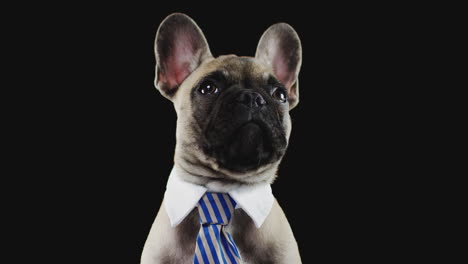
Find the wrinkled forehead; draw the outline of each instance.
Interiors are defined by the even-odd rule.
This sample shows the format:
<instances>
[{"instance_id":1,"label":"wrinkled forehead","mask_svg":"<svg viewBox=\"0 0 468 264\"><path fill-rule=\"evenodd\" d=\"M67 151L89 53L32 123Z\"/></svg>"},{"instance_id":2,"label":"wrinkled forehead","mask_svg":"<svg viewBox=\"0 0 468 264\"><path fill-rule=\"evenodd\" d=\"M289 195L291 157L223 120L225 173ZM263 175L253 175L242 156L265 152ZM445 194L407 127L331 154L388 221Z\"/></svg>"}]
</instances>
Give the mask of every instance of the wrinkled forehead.
<instances>
[{"instance_id":1,"label":"wrinkled forehead","mask_svg":"<svg viewBox=\"0 0 468 264\"><path fill-rule=\"evenodd\" d=\"M252 57L238 57L234 55L228 55L224 56L221 56L213 60L209 61L204 69L203 75L205 75L215 71L220 72L228 79L233 80L250 80L253 82L266 82L273 74L272 70L268 67L266 65L262 64Z\"/></svg>"}]
</instances>

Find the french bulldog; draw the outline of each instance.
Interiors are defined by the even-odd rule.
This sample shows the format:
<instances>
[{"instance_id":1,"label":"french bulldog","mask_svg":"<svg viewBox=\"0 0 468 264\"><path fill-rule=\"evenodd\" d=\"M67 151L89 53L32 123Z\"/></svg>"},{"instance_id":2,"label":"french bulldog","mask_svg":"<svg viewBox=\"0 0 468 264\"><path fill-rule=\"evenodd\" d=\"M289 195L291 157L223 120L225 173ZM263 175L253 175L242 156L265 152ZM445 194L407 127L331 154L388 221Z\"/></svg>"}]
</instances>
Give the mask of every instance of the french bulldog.
<instances>
[{"instance_id":1,"label":"french bulldog","mask_svg":"<svg viewBox=\"0 0 468 264\"><path fill-rule=\"evenodd\" d=\"M286 150L291 130L290 112L299 102L298 77L302 59L301 42L296 32L290 25L283 23L274 24L264 32L258 44L255 57L240 57L233 55L213 57L203 33L194 21L185 14L176 13L167 17L160 25L155 39L156 70L155 85L162 95L173 102L177 115L176 144L173 167L182 172L177 175L182 181L204 187L211 191L225 193L239 188L261 184L271 184L277 176L278 166ZM227 227L239 250L243 264L273 263L292 264L301 263L298 247L291 228L286 217L275 198L272 207L263 223L259 228L242 208L236 209ZM141 258L141 264L170 264L193 263L196 240L200 225L198 212L195 207L179 225L172 226L163 201L146 241Z\"/></svg>"}]
</instances>

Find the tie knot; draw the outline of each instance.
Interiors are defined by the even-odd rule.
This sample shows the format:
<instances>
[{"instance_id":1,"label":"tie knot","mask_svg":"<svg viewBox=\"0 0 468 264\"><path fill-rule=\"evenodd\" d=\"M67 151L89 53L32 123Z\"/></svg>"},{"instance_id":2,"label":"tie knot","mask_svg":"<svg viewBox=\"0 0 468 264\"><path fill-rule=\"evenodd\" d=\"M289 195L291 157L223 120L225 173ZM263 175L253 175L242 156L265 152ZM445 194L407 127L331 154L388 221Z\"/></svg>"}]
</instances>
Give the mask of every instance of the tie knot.
<instances>
[{"instance_id":1,"label":"tie knot","mask_svg":"<svg viewBox=\"0 0 468 264\"><path fill-rule=\"evenodd\" d=\"M200 217L200 222L203 224L210 224L227 225L229 222L236 205L236 203L228 194L224 193L206 193L200 200L198 204L198 209Z\"/></svg>"}]
</instances>

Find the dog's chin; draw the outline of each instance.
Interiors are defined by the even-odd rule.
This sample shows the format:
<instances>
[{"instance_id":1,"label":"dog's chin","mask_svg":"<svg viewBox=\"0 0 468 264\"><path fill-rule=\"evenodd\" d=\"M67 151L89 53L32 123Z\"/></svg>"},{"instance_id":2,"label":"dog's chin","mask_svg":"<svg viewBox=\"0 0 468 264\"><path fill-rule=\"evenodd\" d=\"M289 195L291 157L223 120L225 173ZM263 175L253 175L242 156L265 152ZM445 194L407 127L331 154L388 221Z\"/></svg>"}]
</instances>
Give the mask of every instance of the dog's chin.
<instances>
[{"instance_id":1,"label":"dog's chin","mask_svg":"<svg viewBox=\"0 0 468 264\"><path fill-rule=\"evenodd\" d=\"M222 157L220 160L220 165L226 169L236 172L246 172L257 169L270 161L273 152L272 145L268 131L261 123L251 122L247 122L234 131L231 137L226 140L226 143L223 149Z\"/></svg>"}]
</instances>

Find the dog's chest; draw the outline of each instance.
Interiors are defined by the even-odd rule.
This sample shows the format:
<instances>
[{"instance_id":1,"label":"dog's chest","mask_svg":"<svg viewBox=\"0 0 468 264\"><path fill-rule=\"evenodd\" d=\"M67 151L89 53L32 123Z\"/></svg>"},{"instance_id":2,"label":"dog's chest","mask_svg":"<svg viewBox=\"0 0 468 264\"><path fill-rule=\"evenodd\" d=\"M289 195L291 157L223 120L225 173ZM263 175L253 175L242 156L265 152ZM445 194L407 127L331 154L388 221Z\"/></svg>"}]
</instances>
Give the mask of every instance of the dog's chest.
<instances>
[{"instance_id":1,"label":"dog's chest","mask_svg":"<svg viewBox=\"0 0 468 264\"><path fill-rule=\"evenodd\" d=\"M263 234L260 229L257 229L249 216L242 209L237 209L232 217L231 222L226 228L226 229L232 236L240 252L244 264L248 264L252 263L259 264L277 263L275 261L277 254L277 248L267 234ZM191 260L195 251L196 238L200 229L199 217L197 209L194 209L185 219L184 221L175 228L176 236L178 247L177 252L173 252L172 256L178 255L179 262L170 262L171 257L168 256L167 264L172 263L181 263L180 260Z\"/></svg>"}]
</instances>

